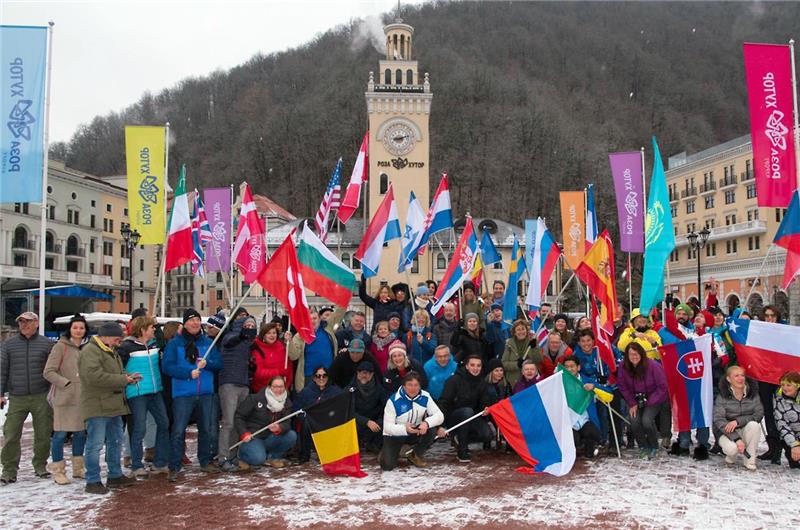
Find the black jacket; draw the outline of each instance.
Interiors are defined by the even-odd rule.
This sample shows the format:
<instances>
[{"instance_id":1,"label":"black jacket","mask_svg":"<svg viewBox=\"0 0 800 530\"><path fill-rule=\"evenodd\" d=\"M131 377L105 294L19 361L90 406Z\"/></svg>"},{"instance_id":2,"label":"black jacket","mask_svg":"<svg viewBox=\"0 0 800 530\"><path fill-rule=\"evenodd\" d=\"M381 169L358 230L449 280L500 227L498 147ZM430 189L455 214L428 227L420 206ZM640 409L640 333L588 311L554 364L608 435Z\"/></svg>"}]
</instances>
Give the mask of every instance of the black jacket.
<instances>
[{"instance_id":1,"label":"black jacket","mask_svg":"<svg viewBox=\"0 0 800 530\"><path fill-rule=\"evenodd\" d=\"M484 333L479 331L478 339L470 333L462 327L452 334L451 340L452 352L455 359L460 365L468 355L478 355L482 360L485 367L489 359L493 357L493 351L490 344L485 339Z\"/></svg>"},{"instance_id":2,"label":"black jacket","mask_svg":"<svg viewBox=\"0 0 800 530\"><path fill-rule=\"evenodd\" d=\"M357 362L353 362L348 352L347 351L337 354L329 369L329 373L333 384L341 388L348 387L356 374L357 366L362 362L369 362L374 366L375 379L380 380L382 376L382 372L374 356L370 352L365 352L361 360Z\"/></svg>"},{"instance_id":3,"label":"black jacket","mask_svg":"<svg viewBox=\"0 0 800 530\"><path fill-rule=\"evenodd\" d=\"M50 390L50 384L43 376L44 368L51 350L55 343L37 333L29 339L20 333L0 343L0 396L6 393L19 396L46 393Z\"/></svg>"},{"instance_id":4,"label":"black jacket","mask_svg":"<svg viewBox=\"0 0 800 530\"><path fill-rule=\"evenodd\" d=\"M385 373L383 379L385 387L389 393L393 393L397 391L401 385L402 377L398 369L392 368ZM420 381L420 385L423 390L427 390L428 383L427 376L422 365L414 359L409 359L410 365L406 370L406 374L413 371L419 375Z\"/></svg>"},{"instance_id":5,"label":"black jacket","mask_svg":"<svg viewBox=\"0 0 800 530\"><path fill-rule=\"evenodd\" d=\"M253 433L273 422L291 413L292 411L292 402L287 398L283 410L277 413L269 410L267 406L267 400L264 390L255 394L251 394L242 401L237 407L234 419L234 425L240 437L247 433ZM292 421L288 420L277 425L281 428L281 435L291 429ZM257 435L257 438L265 439L274 434L268 429Z\"/></svg>"},{"instance_id":6,"label":"black jacket","mask_svg":"<svg viewBox=\"0 0 800 530\"><path fill-rule=\"evenodd\" d=\"M375 374L371 382L375 391L366 396L359 388L358 380L354 377L350 386L352 389L354 397L355 415L356 422L358 426L365 427L369 420L382 424L384 410L388 395L385 388Z\"/></svg>"},{"instance_id":7,"label":"black jacket","mask_svg":"<svg viewBox=\"0 0 800 530\"><path fill-rule=\"evenodd\" d=\"M458 368L454 374L445 383L444 389L440 398L438 404L445 416L446 422L449 414L458 409L468 407L476 413L491 405L487 384L483 376L472 376L463 366Z\"/></svg>"}]
</instances>

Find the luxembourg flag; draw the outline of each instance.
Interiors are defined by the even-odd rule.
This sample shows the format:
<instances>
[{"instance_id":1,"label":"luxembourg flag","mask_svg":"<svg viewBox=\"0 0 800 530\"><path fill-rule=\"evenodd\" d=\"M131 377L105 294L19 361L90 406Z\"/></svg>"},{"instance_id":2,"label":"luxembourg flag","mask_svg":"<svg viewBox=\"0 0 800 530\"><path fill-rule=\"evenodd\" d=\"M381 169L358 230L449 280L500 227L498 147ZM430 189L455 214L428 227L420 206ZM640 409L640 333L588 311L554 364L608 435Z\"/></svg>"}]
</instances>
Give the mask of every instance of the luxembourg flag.
<instances>
[{"instance_id":1,"label":"luxembourg flag","mask_svg":"<svg viewBox=\"0 0 800 530\"><path fill-rule=\"evenodd\" d=\"M185 185L185 165L182 165L178 184L174 194L173 205L169 223L168 238L165 259L165 271L169 271L193 260L194 252L192 241L192 227L189 209L189 203Z\"/></svg>"},{"instance_id":2,"label":"luxembourg flag","mask_svg":"<svg viewBox=\"0 0 800 530\"><path fill-rule=\"evenodd\" d=\"M438 187L426 216L424 226L425 230L419 244L419 249L418 254L423 255L430 237L437 232L448 229L453 227L452 213L447 172L443 174Z\"/></svg>"},{"instance_id":3,"label":"luxembourg flag","mask_svg":"<svg viewBox=\"0 0 800 530\"><path fill-rule=\"evenodd\" d=\"M437 300L430 310L435 316L443 306L459 289L465 280L470 279L475 264L475 260L479 253L478 241L475 235L472 218L467 216L464 230L458 242L453 256L435 294Z\"/></svg>"},{"instance_id":4,"label":"luxembourg flag","mask_svg":"<svg viewBox=\"0 0 800 530\"><path fill-rule=\"evenodd\" d=\"M541 307L542 299L561 253L560 249L546 226L545 222L542 218L538 218L532 258L532 262L529 266L528 272L530 281L526 300L526 304L530 306L531 314L536 315Z\"/></svg>"},{"instance_id":5,"label":"luxembourg flag","mask_svg":"<svg viewBox=\"0 0 800 530\"><path fill-rule=\"evenodd\" d=\"M777 231L773 243L786 249L787 251L783 282L783 289L787 289L792 280L800 274L800 188L793 193L793 194L787 211Z\"/></svg>"},{"instance_id":6,"label":"luxembourg flag","mask_svg":"<svg viewBox=\"0 0 800 530\"><path fill-rule=\"evenodd\" d=\"M781 376L789 370L800 371L800 333L797 326L748 320L732 319L728 324L728 330L735 347L738 364L746 369L748 376L763 382L778 384Z\"/></svg>"},{"instance_id":7,"label":"luxembourg flag","mask_svg":"<svg viewBox=\"0 0 800 530\"><path fill-rule=\"evenodd\" d=\"M398 267L398 272L403 272L411 268L413 261L417 254L420 241L424 233L424 227L425 215L413 191L411 191L405 229L401 241L401 250Z\"/></svg>"},{"instance_id":8,"label":"luxembourg flag","mask_svg":"<svg viewBox=\"0 0 800 530\"><path fill-rule=\"evenodd\" d=\"M378 271L383 244L387 242L401 237L401 231L393 189L391 182L387 191L373 218L370 222L357 250L354 256L361 262L362 276L368 278L375 276Z\"/></svg>"},{"instance_id":9,"label":"luxembourg flag","mask_svg":"<svg viewBox=\"0 0 800 530\"><path fill-rule=\"evenodd\" d=\"M679 433L712 425L713 405L712 353L711 355L712 334L705 335L658 348L668 385L673 419Z\"/></svg>"},{"instance_id":10,"label":"luxembourg flag","mask_svg":"<svg viewBox=\"0 0 800 530\"><path fill-rule=\"evenodd\" d=\"M585 242L585 247L587 253L598 237L598 225L595 205L593 184L589 184L586 193Z\"/></svg>"}]
</instances>

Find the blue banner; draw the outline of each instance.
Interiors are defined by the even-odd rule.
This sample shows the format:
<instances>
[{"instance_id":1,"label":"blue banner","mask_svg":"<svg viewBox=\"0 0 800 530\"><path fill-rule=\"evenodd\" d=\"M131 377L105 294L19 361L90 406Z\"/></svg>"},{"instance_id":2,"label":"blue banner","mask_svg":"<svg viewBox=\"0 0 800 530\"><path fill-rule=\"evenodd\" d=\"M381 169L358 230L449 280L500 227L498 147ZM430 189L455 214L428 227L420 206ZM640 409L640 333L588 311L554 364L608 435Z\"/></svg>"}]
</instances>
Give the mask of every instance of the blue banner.
<instances>
[{"instance_id":1,"label":"blue banner","mask_svg":"<svg viewBox=\"0 0 800 530\"><path fill-rule=\"evenodd\" d=\"M537 224L537 219L525 219L525 247L524 258L526 263L534 263L533 256L536 238Z\"/></svg>"},{"instance_id":2,"label":"blue banner","mask_svg":"<svg viewBox=\"0 0 800 530\"><path fill-rule=\"evenodd\" d=\"M0 26L0 137L0 203L23 202L42 203L42 174L44 150L43 140L45 84L47 52L47 27Z\"/></svg>"}]
</instances>

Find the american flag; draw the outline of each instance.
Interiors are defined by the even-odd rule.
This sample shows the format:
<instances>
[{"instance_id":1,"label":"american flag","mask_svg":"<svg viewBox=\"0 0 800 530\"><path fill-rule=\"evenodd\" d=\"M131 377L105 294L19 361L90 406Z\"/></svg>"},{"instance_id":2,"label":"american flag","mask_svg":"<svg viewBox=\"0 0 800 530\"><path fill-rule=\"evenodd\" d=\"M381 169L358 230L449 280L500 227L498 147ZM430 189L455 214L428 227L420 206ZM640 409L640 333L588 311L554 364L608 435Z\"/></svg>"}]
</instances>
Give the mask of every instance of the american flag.
<instances>
[{"instance_id":1,"label":"american flag","mask_svg":"<svg viewBox=\"0 0 800 530\"><path fill-rule=\"evenodd\" d=\"M327 237L330 212L339 208L341 203L341 189L340 182L342 161L341 157L337 162L336 166L330 179L318 211L315 218L315 223L320 239L324 243Z\"/></svg>"}]
</instances>

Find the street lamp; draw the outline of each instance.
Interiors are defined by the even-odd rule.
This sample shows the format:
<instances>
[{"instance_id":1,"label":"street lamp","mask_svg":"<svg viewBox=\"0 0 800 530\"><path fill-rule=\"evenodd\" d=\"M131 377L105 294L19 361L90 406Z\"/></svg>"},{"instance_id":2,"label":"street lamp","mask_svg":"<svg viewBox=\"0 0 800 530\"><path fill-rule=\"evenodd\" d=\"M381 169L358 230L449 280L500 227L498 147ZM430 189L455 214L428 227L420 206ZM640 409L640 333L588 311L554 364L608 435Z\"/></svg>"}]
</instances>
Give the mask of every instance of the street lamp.
<instances>
[{"instance_id":1,"label":"street lamp","mask_svg":"<svg viewBox=\"0 0 800 530\"><path fill-rule=\"evenodd\" d=\"M710 235L710 231L705 226L699 233L691 232L687 235L690 247L695 250L697 261L697 293L698 303L702 305L701 282L701 255L700 251L704 248Z\"/></svg>"},{"instance_id":2,"label":"street lamp","mask_svg":"<svg viewBox=\"0 0 800 530\"><path fill-rule=\"evenodd\" d=\"M129 263L129 294L128 298L129 302L129 312L133 311L133 260L133 252L138 243L141 236L137 230L131 230L130 225L123 223L120 231L128 251Z\"/></svg>"}]
</instances>

